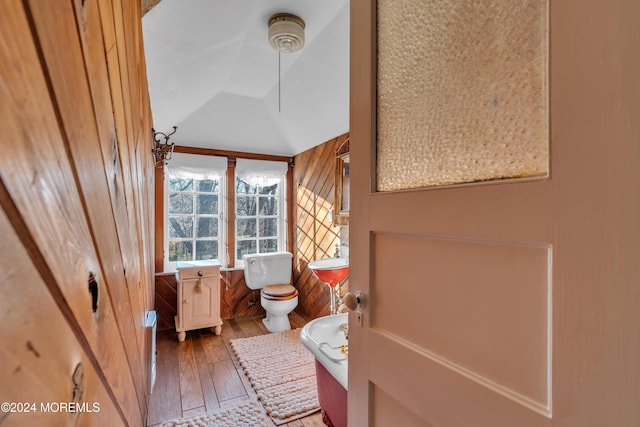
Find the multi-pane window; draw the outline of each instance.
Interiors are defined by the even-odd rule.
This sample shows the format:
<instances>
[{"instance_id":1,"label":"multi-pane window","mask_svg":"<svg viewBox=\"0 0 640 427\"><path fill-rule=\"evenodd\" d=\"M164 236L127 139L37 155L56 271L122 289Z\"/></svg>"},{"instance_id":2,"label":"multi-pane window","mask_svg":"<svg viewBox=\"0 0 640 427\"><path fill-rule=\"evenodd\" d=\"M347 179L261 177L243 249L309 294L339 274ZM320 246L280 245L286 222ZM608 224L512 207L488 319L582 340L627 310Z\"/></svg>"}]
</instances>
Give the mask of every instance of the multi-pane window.
<instances>
[{"instance_id":1,"label":"multi-pane window","mask_svg":"<svg viewBox=\"0 0 640 427\"><path fill-rule=\"evenodd\" d=\"M265 186L259 185L252 185L240 178L236 178L236 258L241 261L243 255L248 254L275 252L279 250L279 242L281 231L280 204L281 182Z\"/></svg>"},{"instance_id":2,"label":"multi-pane window","mask_svg":"<svg viewBox=\"0 0 640 427\"><path fill-rule=\"evenodd\" d=\"M173 271L178 261L218 260L223 267L232 266L243 268L242 255L249 254L281 251L286 250L286 219L285 178L288 166L286 162L240 159L235 162L235 185L227 187L228 162L226 157L175 153L166 169L165 184L164 270ZM235 200L235 211L227 211L228 205L227 200ZM227 235L236 236L231 243L227 241Z\"/></svg>"},{"instance_id":3,"label":"multi-pane window","mask_svg":"<svg viewBox=\"0 0 640 427\"><path fill-rule=\"evenodd\" d=\"M243 267L243 255L281 251L286 250L286 223L285 176L287 168L287 164L283 162L238 159L236 164L235 193L235 267Z\"/></svg>"},{"instance_id":4,"label":"multi-pane window","mask_svg":"<svg viewBox=\"0 0 640 427\"><path fill-rule=\"evenodd\" d=\"M164 237L165 271L172 271L178 261L191 261L216 259L226 266L226 228L224 220L225 216L227 159L223 157L175 153L165 171L165 216Z\"/></svg>"},{"instance_id":5,"label":"multi-pane window","mask_svg":"<svg viewBox=\"0 0 640 427\"><path fill-rule=\"evenodd\" d=\"M220 200L221 178L205 179L185 178L169 173L168 211L168 262L173 263L179 261L218 259L221 252L220 238L221 220Z\"/></svg>"}]
</instances>

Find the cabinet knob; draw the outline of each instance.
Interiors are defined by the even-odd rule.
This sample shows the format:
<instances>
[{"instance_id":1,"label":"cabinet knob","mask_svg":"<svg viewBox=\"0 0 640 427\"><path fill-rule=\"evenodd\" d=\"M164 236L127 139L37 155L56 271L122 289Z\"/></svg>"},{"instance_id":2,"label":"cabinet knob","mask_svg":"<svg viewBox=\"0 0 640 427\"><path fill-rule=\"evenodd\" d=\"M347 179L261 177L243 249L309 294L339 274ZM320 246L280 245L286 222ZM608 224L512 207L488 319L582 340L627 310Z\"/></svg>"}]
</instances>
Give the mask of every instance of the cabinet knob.
<instances>
[{"instance_id":1,"label":"cabinet knob","mask_svg":"<svg viewBox=\"0 0 640 427\"><path fill-rule=\"evenodd\" d=\"M188 299L184 299L183 302L184 304L188 304Z\"/></svg>"},{"instance_id":2,"label":"cabinet knob","mask_svg":"<svg viewBox=\"0 0 640 427\"><path fill-rule=\"evenodd\" d=\"M198 271L198 273L197 273L199 277L202 277L203 275L202 271Z\"/></svg>"}]
</instances>

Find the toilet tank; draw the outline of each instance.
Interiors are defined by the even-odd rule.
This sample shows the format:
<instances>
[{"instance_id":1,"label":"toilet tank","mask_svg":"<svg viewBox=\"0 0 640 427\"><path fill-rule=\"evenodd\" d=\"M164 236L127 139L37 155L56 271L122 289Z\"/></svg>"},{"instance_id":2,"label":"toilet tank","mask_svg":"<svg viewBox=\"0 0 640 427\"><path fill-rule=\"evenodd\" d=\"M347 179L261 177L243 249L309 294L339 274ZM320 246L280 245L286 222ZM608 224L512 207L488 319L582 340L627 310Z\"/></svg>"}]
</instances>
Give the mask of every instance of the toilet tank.
<instances>
[{"instance_id":1,"label":"toilet tank","mask_svg":"<svg viewBox=\"0 0 640 427\"><path fill-rule=\"evenodd\" d=\"M292 266L292 254L288 252L275 252L271 253L243 255L244 267L244 274L246 285L251 289L260 289L266 286L276 284L289 284L291 280Z\"/></svg>"}]
</instances>

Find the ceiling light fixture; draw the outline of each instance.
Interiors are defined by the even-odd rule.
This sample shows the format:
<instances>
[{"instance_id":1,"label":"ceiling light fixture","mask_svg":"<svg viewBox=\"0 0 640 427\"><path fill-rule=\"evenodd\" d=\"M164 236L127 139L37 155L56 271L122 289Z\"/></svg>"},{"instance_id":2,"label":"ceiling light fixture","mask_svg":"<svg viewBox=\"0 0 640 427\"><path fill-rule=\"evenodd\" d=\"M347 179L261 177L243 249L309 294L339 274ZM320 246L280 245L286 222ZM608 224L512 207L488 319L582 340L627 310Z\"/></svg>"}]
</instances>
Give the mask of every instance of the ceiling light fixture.
<instances>
[{"instance_id":1,"label":"ceiling light fixture","mask_svg":"<svg viewBox=\"0 0 640 427\"><path fill-rule=\"evenodd\" d=\"M297 16L289 13L278 13L269 18L268 31L268 36L271 46L278 51L288 53L298 51L304 46L305 36L304 32L305 28L305 24L304 20Z\"/></svg>"},{"instance_id":2,"label":"ceiling light fixture","mask_svg":"<svg viewBox=\"0 0 640 427\"><path fill-rule=\"evenodd\" d=\"M269 19L268 28L268 38L271 45L278 53L278 112L281 112L281 53L289 53L298 51L304 46L305 36L304 32L305 28L305 23L303 19L295 15L288 13L276 13Z\"/></svg>"}]
</instances>

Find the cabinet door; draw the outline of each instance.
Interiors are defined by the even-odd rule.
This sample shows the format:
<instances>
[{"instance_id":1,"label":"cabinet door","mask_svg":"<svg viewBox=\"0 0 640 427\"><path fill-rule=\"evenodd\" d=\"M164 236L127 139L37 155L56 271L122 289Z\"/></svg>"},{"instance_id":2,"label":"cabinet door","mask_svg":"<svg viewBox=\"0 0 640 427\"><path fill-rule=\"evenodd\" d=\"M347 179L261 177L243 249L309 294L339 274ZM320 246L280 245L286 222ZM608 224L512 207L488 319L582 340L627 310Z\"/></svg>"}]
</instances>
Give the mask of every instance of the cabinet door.
<instances>
[{"instance_id":1,"label":"cabinet door","mask_svg":"<svg viewBox=\"0 0 640 427\"><path fill-rule=\"evenodd\" d=\"M210 326L212 322L217 322L219 318L219 277L213 278L203 278L199 286L199 280L187 280L183 281L183 293L182 310L183 318L182 322L184 328L194 328Z\"/></svg>"}]
</instances>

